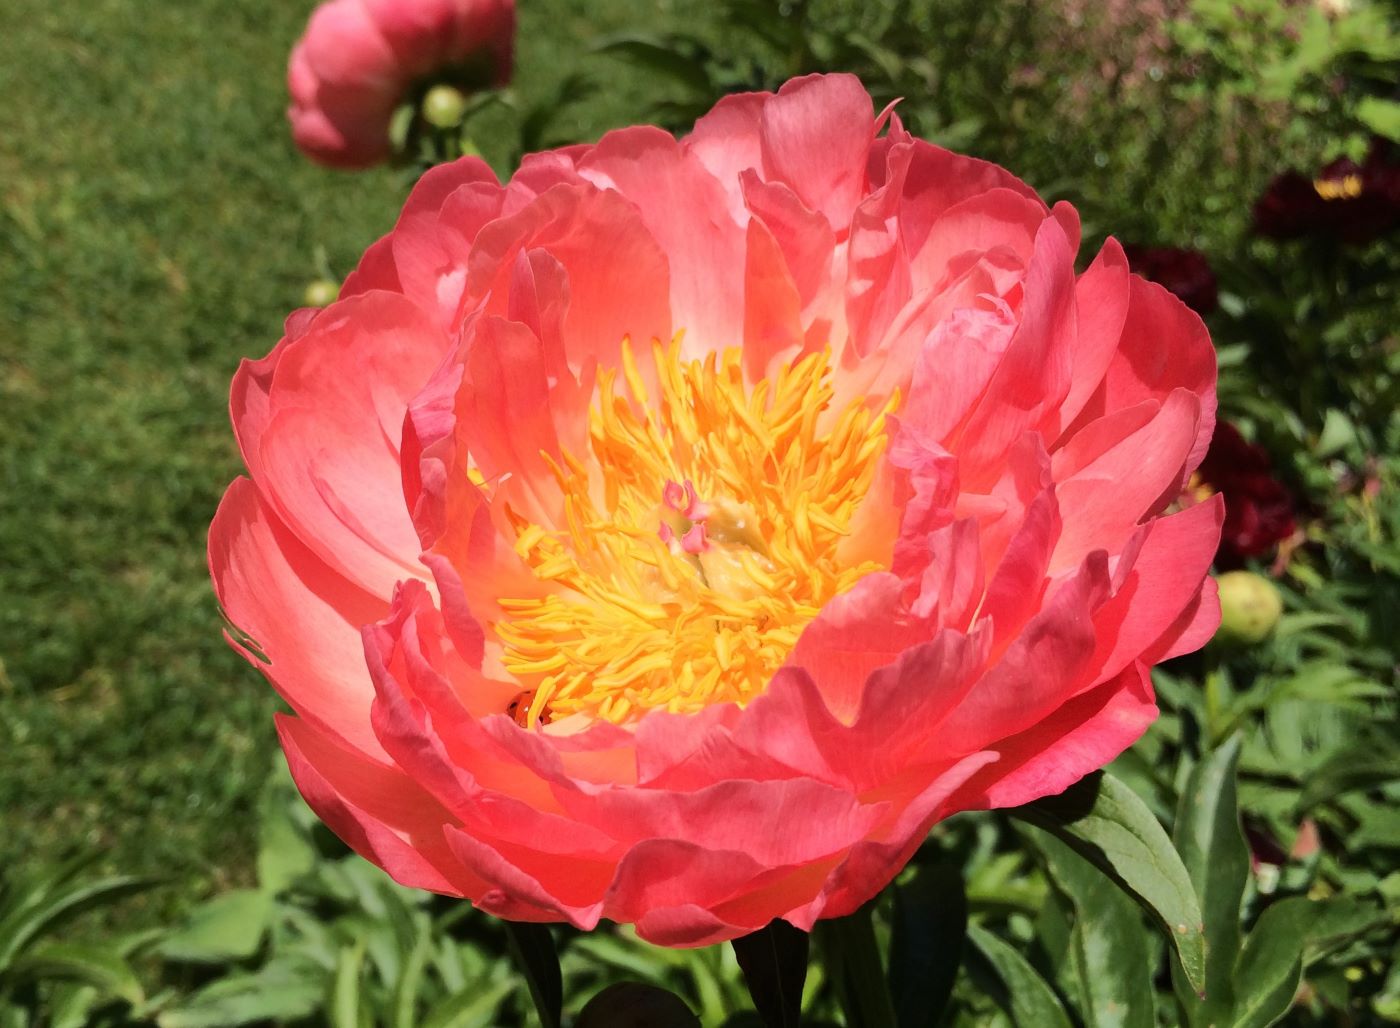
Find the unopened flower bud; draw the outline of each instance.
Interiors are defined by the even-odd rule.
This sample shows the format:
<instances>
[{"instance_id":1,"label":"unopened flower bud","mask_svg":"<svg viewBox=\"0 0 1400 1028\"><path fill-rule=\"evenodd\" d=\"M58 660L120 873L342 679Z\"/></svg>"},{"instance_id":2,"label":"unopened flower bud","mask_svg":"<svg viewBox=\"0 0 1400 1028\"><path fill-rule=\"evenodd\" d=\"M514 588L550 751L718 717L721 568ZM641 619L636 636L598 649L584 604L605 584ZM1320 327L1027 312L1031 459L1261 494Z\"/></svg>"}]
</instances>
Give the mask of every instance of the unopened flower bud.
<instances>
[{"instance_id":1,"label":"unopened flower bud","mask_svg":"<svg viewBox=\"0 0 1400 1028\"><path fill-rule=\"evenodd\" d=\"M307 285L303 295L303 304L309 307L325 307L332 303L338 298L340 287L338 283L325 279L318 279Z\"/></svg>"},{"instance_id":2,"label":"unopened flower bud","mask_svg":"<svg viewBox=\"0 0 1400 1028\"><path fill-rule=\"evenodd\" d=\"M422 104L422 114L429 123L440 128L453 128L461 123L465 114L467 105L467 97L455 87L443 84L435 86L427 92Z\"/></svg>"},{"instance_id":3,"label":"unopened flower bud","mask_svg":"<svg viewBox=\"0 0 1400 1028\"><path fill-rule=\"evenodd\" d=\"M1264 577L1249 571L1232 571L1218 577L1219 595L1221 606L1221 624L1216 637L1219 641L1251 645L1262 642L1272 631L1279 621L1283 611L1282 597L1274 584Z\"/></svg>"}]
</instances>

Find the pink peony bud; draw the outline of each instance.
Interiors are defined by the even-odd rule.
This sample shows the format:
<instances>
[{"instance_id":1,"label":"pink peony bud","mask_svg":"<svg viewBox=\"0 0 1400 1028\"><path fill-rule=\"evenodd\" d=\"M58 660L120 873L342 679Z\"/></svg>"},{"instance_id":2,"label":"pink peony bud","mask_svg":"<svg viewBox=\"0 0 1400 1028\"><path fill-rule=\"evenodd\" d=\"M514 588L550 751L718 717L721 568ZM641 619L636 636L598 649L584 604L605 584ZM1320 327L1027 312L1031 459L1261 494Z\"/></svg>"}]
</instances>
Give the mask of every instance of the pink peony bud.
<instances>
[{"instance_id":1,"label":"pink peony bud","mask_svg":"<svg viewBox=\"0 0 1400 1028\"><path fill-rule=\"evenodd\" d=\"M440 79L463 89L505 85L510 79L515 25L514 0L329 0L316 9L289 59L288 84L292 102L288 113L296 145L313 160L336 168L362 168L384 161L391 153L390 124L394 111L418 85Z\"/></svg>"}]
</instances>

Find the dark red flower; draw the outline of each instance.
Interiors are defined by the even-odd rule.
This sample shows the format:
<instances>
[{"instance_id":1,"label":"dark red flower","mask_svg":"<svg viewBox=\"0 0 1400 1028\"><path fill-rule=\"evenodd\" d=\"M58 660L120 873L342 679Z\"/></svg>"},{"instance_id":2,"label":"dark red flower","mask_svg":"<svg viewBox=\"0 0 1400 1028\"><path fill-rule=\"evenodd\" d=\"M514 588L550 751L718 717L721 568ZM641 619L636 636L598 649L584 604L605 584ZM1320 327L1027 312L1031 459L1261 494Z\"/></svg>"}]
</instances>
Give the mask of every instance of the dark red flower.
<instances>
[{"instance_id":1,"label":"dark red flower","mask_svg":"<svg viewBox=\"0 0 1400 1028\"><path fill-rule=\"evenodd\" d=\"M1244 559L1263 555L1294 532L1296 523L1294 498L1285 485L1274 476L1270 458L1262 447L1248 442L1233 425L1222 420L1217 423L1209 450L1198 470L1199 479L1225 498L1226 512L1217 563L1224 566L1238 566Z\"/></svg>"},{"instance_id":2,"label":"dark red flower","mask_svg":"<svg viewBox=\"0 0 1400 1028\"><path fill-rule=\"evenodd\" d=\"M1312 180L1293 170L1277 176L1254 207L1254 228L1258 234L1281 240L1308 237L1334 238L1346 244L1365 245L1400 226L1400 164L1393 163L1390 144L1376 139L1362 164L1343 157L1330 162Z\"/></svg>"},{"instance_id":3,"label":"dark red flower","mask_svg":"<svg viewBox=\"0 0 1400 1028\"><path fill-rule=\"evenodd\" d=\"M1215 310L1218 305L1217 282L1213 271L1204 255L1193 249L1174 247L1157 247L1126 245L1125 250L1131 270L1165 287L1200 315L1207 315Z\"/></svg>"}]
</instances>

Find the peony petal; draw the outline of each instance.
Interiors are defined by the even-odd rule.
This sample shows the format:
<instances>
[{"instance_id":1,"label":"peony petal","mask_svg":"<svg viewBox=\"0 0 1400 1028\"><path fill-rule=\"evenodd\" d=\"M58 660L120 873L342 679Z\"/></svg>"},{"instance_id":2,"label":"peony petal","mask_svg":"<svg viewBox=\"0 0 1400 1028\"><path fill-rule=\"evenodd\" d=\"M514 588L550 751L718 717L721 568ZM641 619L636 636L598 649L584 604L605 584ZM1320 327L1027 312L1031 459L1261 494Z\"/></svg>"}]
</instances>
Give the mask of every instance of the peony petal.
<instances>
[{"instance_id":1,"label":"peony petal","mask_svg":"<svg viewBox=\"0 0 1400 1028\"><path fill-rule=\"evenodd\" d=\"M665 254L669 275L672 318L677 328L687 332L688 347L698 354L735 345L743 338L743 307L744 233L729 214L729 197L712 175L668 134L658 129L634 128L608 133L579 163L579 174L602 188L615 189L636 206L648 231Z\"/></svg>"},{"instance_id":2,"label":"peony petal","mask_svg":"<svg viewBox=\"0 0 1400 1028\"><path fill-rule=\"evenodd\" d=\"M451 248L452 237L440 231L444 208L458 190L467 189L472 199L472 218L475 223L457 223L452 226L458 237L466 233L470 239L498 211L501 192L494 173L484 162L474 157L464 157L456 161L431 168L417 181L391 234L393 258L404 293L426 311L439 318L444 329L452 329L465 279L464 256ZM481 189L493 190L498 199L495 205L483 204L479 198ZM452 209L455 219L463 218L461 206Z\"/></svg>"},{"instance_id":3,"label":"peony petal","mask_svg":"<svg viewBox=\"0 0 1400 1028\"><path fill-rule=\"evenodd\" d=\"M838 233L848 225L866 184L866 160L876 131L870 95L853 75L818 75L788 81L761 111L760 141L765 180L785 182L809 209L822 213Z\"/></svg>"},{"instance_id":4,"label":"peony petal","mask_svg":"<svg viewBox=\"0 0 1400 1028\"><path fill-rule=\"evenodd\" d=\"M1194 609L1218 544L1224 506L1218 496L1171 516L1157 519L1144 529L1145 538L1124 582L1119 586L1113 598L1095 613L1095 626L1099 635L1097 679L1114 677L1131 661L1155 647L1170 632L1173 638L1186 632L1199 615L1208 621L1210 611L1200 613ZM1185 625L1176 624L1184 612L1191 616Z\"/></svg>"},{"instance_id":5,"label":"peony petal","mask_svg":"<svg viewBox=\"0 0 1400 1028\"><path fill-rule=\"evenodd\" d=\"M307 804L354 850L389 873L396 881L408 886L451 895L475 895L483 891L483 882L464 869L441 841L442 823L450 817L411 778L399 771L376 764L337 746L299 719L277 715L278 732L292 775Z\"/></svg>"},{"instance_id":6,"label":"peony petal","mask_svg":"<svg viewBox=\"0 0 1400 1028\"><path fill-rule=\"evenodd\" d=\"M1146 668L1135 662L1124 669L1119 676L1075 698L1028 729L991 747L1000 758L963 788L955 801L959 809L988 809L1018 806L1035 799L1058 793L1119 755L1141 736L1158 714Z\"/></svg>"},{"instance_id":7,"label":"peony petal","mask_svg":"<svg viewBox=\"0 0 1400 1028\"><path fill-rule=\"evenodd\" d=\"M268 401L270 418L258 439L258 459L249 463L268 502L304 542L346 575L376 595L387 596L398 579L422 574L418 540L402 500L399 442L407 405L446 354L447 340L420 310L396 294L375 292L337 302L323 312L302 337L286 347L274 368Z\"/></svg>"},{"instance_id":8,"label":"peony petal","mask_svg":"<svg viewBox=\"0 0 1400 1028\"><path fill-rule=\"evenodd\" d=\"M1077 516L1067 517L1052 563L1052 572L1075 565L1089 550L1105 547L1116 553L1144 516L1156 512L1176 495L1199 421L1199 396L1183 388L1174 391L1150 421L1125 436L1122 440L1056 486L1062 511L1075 511Z\"/></svg>"},{"instance_id":9,"label":"peony petal","mask_svg":"<svg viewBox=\"0 0 1400 1028\"><path fill-rule=\"evenodd\" d=\"M1101 415L1151 399L1163 401L1177 388L1185 388L1200 398L1200 418L1181 481L1199 464L1209 446L1215 423L1216 394L1215 389L1216 365L1214 348L1199 316L1161 286L1131 276L1130 302L1120 345L1108 367L1103 380L1076 419L1071 431Z\"/></svg>"},{"instance_id":10,"label":"peony petal","mask_svg":"<svg viewBox=\"0 0 1400 1028\"><path fill-rule=\"evenodd\" d=\"M285 528L260 497L253 483L240 477L230 485L210 527L208 557L216 594L225 614L252 645L228 635L230 643L265 674L295 711L321 730L335 735L362 752L379 759L384 754L369 725L369 708L374 692L357 645L360 627L383 616L386 604L332 570Z\"/></svg>"}]
</instances>

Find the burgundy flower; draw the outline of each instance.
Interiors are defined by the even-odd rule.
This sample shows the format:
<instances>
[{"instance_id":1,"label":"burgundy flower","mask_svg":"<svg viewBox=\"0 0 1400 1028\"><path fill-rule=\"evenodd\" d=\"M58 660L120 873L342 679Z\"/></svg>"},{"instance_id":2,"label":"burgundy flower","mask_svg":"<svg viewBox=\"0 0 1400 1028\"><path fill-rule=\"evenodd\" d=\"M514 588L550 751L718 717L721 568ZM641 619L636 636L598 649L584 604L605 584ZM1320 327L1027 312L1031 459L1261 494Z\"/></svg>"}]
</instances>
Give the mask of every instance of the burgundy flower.
<instances>
[{"instance_id":1,"label":"burgundy flower","mask_svg":"<svg viewBox=\"0 0 1400 1028\"><path fill-rule=\"evenodd\" d=\"M1213 271L1204 255L1193 249L1174 247L1153 247L1127 244L1124 248L1132 271L1165 287L1203 317L1214 311L1218 305L1217 282Z\"/></svg>"},{"instance_id":2,"label":"burgundy flower","mask_svg":"<svg viewBox=\"0 0 1400 1028\"><path fill-rule=\"evenodd\" d=\"M1245 559L1264 554L1293 533L1296 527L1294 498L1286 487L1274 476L1269 456L1262 447L1247 442L1236 428L1228 422L1218 421L1207 456L1198 469L1198 479L1225 498L1226 512L1217 564L1235 567Z\"/></svg>"},{"instance_id":3,"label":"burgundy flower","mask_svg":"<svg viewBox=\"0 0 1400 1028\"><path fill-rule=\"evenodd\" d=\"M1277 176L1254 207L1254 228L1258 234L1281 240L1308 237L1334 238L1351 245L1365 245L1400 226L1400 165L1392 161L1392 145L1376 139L1362 164L1343 157L1333 161L1311 179L1293 170Z\"/></svg>"}]
</instances>

